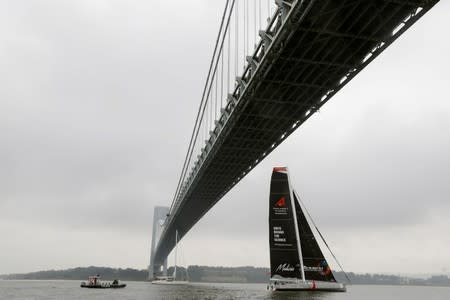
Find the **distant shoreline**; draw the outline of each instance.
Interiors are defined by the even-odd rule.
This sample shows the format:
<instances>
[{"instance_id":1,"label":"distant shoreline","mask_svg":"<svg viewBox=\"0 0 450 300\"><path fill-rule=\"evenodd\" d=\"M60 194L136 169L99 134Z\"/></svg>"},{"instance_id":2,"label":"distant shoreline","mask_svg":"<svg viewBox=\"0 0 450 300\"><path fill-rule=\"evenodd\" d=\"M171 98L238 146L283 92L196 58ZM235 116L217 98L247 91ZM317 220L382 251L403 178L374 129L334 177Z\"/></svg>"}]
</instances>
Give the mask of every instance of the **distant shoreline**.
<instances>
[{"instance_id":1,"label":"distant shoreline","mask_svg":"<svg viewBox=\"0 0 450 300\"><path fill-rule=\"evenodd\" d=\"M90 266L91 267L81 267L62 270L50 270L18 274L10 274L0 275L0 280L85 280L90 276L94 274L100 274L104 280L108 280L119 279L125 281L136 281L141 282L148 281L148 274L146 269L141 270L130 268L115 268ZM262 268L246 266L244 267L219 267L197 266L189 266L187 272L185 268L181 267L177 267L177 274L182 278L188 277L190 282L199 283L268 283L270 271L268 268ZM412 278L405 276L388 275L378 274L358 274L351 272L347 273L353 285L387 285L410 286L433 286L450 287L450 278L446 275L435 275L425 279ZM343 272L336 271L334 273L337 280L341 282L347 281ZM170 275L173 271L173 266L167 270Z\"/></svg>"}]
</instances>

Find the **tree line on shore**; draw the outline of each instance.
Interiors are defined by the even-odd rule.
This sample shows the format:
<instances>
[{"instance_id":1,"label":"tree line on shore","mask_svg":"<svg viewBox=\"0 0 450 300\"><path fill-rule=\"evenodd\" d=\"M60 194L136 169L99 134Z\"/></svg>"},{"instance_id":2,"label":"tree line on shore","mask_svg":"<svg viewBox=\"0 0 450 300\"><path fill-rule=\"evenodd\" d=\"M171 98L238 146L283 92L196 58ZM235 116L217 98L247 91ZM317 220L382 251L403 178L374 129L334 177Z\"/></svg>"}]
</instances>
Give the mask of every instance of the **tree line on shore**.
<instances>
[{"instance_id":1,"label":"tree line on shore","mask_svg":"<svg viewBox=\"0 0 450 300\"><path fill-rule=\"evenodd\" d=\"M82 267L63 270L51 270L35 272L23 274L16 274L0 275L0 279L7 280L85 280L90 276L98 274L105 280L110 280L119 279L123 281L144 281L148 280L148 274L147 270L140 270L129 268L125 268L127 269L89 266L91 267ZM234 283L267 283L270 276L270 270L267 268L261 268L249 266L241 267L216 267L200 266L194 265L187 268L177 267L177 279L186 279L192 282L211 282ZM401 285L442 286L450 286L450 278L446 275L436 275L425 279L421 278L412 278L403 276L376 274L358 274L351 272L347 273L352 284ZM336 271L334 273L337 280L341 282L348 282L343 272ZM173 274L173 267L168 268L168 274Z\"/></svg>"}]
</instances>

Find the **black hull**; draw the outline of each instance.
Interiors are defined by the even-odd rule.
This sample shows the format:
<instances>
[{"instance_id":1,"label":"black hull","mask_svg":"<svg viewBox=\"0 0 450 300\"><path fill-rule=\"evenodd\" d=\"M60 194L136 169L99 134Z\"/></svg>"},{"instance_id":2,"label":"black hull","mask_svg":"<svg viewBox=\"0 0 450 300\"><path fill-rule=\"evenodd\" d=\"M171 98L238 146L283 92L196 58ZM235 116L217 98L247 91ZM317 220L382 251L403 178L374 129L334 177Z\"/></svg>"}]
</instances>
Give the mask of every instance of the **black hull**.
<instances>
[{"instance_id":1,"label":"black hull","mask_svg":"<svg viewBox=\"0 0 450 300\"><path fill-rule=\"evenodd\" d=\"M80 287L84 288L101 289L110 289L125 288L126 286L126 284L112 285L107 285L103 286L99 285L85 285L81 284Z\"/></svg>"},{"instance_id":2,"label":"black hull","mask_svg":"<svg viewBox=\"0 0 450 300\"><path fill-rule=\"evenodd\" d=\"M281 293L285 291L287 292L291 292L295 291L296 292L300 291L309 292L346 292L346 289L322 289L318 288L314 289L306 289L290 288L287 288L283 289L278 289L273 292L281 292Z\"/></svg>"},{"instance_id":3,"label":"black hull","mask_svg":"<svg viewBox=\"0 0 450 300\"><path fill-rule=\"evenodd\" d=\"M314 281L285 282L281 281L272 281L267 288L277 292L282 291L295 291L318 292L346 292L346 288L345 284L340 283L336 282Z\"/></svg>"}]
</instances>

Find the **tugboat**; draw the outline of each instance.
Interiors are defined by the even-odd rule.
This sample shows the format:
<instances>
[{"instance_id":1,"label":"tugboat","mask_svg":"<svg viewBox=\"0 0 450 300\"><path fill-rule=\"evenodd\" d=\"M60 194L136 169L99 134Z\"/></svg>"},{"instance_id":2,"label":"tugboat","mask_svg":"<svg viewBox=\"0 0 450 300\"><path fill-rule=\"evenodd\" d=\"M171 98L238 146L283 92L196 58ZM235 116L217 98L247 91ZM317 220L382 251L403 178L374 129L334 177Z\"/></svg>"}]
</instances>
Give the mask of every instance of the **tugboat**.
<instances>
[{"instance_id":1,"label":"tugboat","mask_svg":"<svg viewBox=\"0 0 450 300\"><path fill-rule=\"evenodd\" d=\"M111 283L109 282L101 282L100 279L100 275L95 275L97 276L89 276L87 284L86 282L81 282L81 283L80 287L85 288L96 288L100 289L113 288L122 288L126 287L126 284L118 282L120 281L116 279Z\"/></svg>"}]
</instances>

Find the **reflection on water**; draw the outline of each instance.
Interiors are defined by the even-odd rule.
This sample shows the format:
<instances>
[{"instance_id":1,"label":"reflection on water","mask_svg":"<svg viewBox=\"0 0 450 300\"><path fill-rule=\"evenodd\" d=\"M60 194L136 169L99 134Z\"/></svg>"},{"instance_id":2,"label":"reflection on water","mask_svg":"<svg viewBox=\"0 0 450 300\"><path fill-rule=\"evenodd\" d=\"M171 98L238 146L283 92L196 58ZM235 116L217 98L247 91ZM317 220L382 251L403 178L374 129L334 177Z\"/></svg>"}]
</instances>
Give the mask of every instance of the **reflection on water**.
<instances>
[{"instance_id":1,"label":"reflection on water","mask_svg":"<svg viewBox=\"0 0 450 300\"><path fill-rule=\"evenodd\" d=\"M215 296L209 299L253 299L276 300L289 300L293 299L310 300L322 300L357 299L350 297L348 293L329 293L323 292L297 291L272 291L267 289L267 285L259 284L194 284L190 289L189 293L185 295L188 297L194 294L201 296L197 293L203 292L206 295L213 295ZM362 297L357 300L363 299Z\"/></svg>"},{"instance_id":2,"label":"reflection on water","mask_svg":"<svg viewBox=\"0 0 450 300\"><path fill-rule=\"evenodd\" d=\"M309 292L303 291L299 292L285 291L281 291L283 292L277 291L279 292L275 292L269 293L269 294L266 299L277 300L286 300L297 299L312 300L316 300L327 299L326 297L331 295L332 294L326 293L327 294L320 292ZM332 298L327 298L330 299Z\"/></svg>"},{"instance_id":3,"label":"reflection on water","mask_svg":"<svg viewBox=\"0 0 450 300\"><path fill-rule=\"evenodd\" d=\"M185 286L173 286L153 285L147 282L127 282L126 289L110 290L81 289L78 281L0 281L0 300L49 300L101 299L106 300L155 300L159 299L170 300L211 299L218 300L241 299L286 300L298 299L303 300L344 300L421 300L425 299L440 300L450 300L450 288L398 286L348 286L348 291L344 293L308 292L274 292L267 290L267 285L261 284L193 284Z\"/></svg>"}]
</instances>

